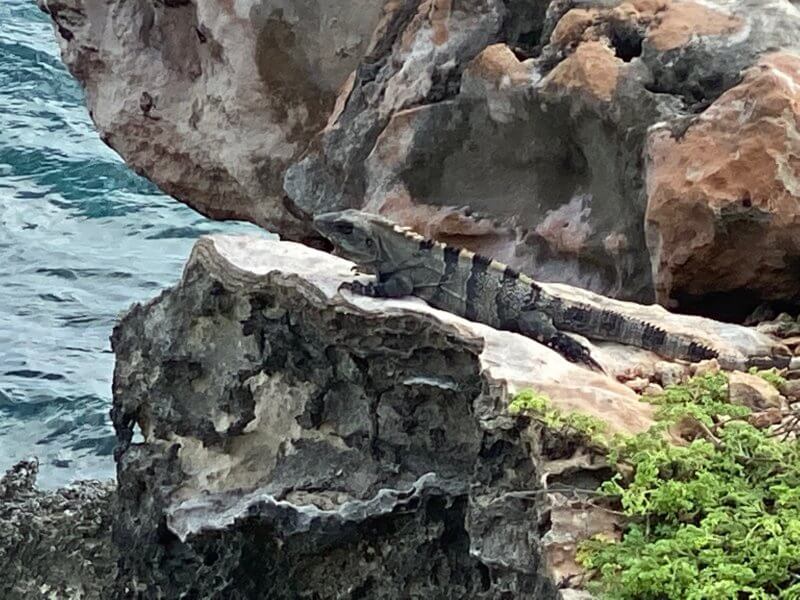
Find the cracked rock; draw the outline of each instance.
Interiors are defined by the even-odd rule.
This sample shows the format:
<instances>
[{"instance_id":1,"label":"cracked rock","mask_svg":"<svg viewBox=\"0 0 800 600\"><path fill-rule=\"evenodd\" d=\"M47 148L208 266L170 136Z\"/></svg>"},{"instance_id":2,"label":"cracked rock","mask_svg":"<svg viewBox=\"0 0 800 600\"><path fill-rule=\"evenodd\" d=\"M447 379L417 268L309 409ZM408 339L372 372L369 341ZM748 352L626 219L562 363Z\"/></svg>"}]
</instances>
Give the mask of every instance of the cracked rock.
<instances>
[{"instance_id":1,"label":"cracked rock","mask_svg":"<svg viewBox=\"0 0 800 600\"><path fill-rule=\"evenodd\" d=\"M222 235L202 238L195 246L180 283L145 305L135 305L115 329L112 345L117 356L112 416L117 435L119 503L113 541L121 551L115 597L153 597L258 598L268 589L271 598L396 598L419 596L443 598L553 598L581 582L573 554L580 539L614 524L595 517L579 491L598 485L609 474L605 463L576 440L547 429L529 417L510 415L506 407L515 393L530 387L547 396L555 409L591 415L605 422L609 433L633 433L649 428L653 409L612 376L585 370L529 338L480 325L432 308L416 298L381 300L337 292L342 282L352 278L352 263L295 243ZM641 316L658 314L665 327L703 335L732 357L771 351L776 342L752 330L693 317L666 316L663 309L615 302L615 309ZM659 358L620 345L593 346L596 357L611 374ZM593 304L601 298L561 285L558 290Z\"/></svg>"}]
</instances>

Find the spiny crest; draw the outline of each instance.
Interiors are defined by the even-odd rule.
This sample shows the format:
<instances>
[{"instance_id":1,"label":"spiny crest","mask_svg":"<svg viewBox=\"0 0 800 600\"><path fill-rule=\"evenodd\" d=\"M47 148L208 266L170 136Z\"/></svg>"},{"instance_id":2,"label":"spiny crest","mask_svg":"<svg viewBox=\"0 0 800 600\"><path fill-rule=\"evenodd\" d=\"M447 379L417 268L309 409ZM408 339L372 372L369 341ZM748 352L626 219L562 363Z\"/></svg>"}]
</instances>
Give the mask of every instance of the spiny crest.
<instances>
[{"instance_id":1,"label":"spiny crest","mask_svg":"<svg viewBox=\"0 0 800 600\"><path fill-rule=\"evenodd\" d=\"M398 233L416 242L424 241L426 238L412 229L413 228L397 225L393 225L393 230Z\"/></svg>"},{"instance_id":2,"label":"spiny crest","mask_svg":"<svg viewBox=\"0 0 800 600\"><path fill-rule=\"evenodd\" d=\"M504 279L518 281L524 285L534 286L534 280L524 274L520 273L502 262L471 251L467 249L454 246L426 238L410 228L394 225L394 231L418 243L420 251L430 251L435 248L443 250L445 257L449 256L451 260L462 262L501 274Z\"/></svg>"},{"instance_id":3,"label":"spiny crest","mask_svg":"<svg viewBox=\"0 0 800 600\"><path fill-rule=\"evenodd\" d=\"M662 328L647 321L638 319L637 320L643 331L645 337L657 347L660 347L669 336L668 332ZM710 347L698 342L689 342L688 349L689 357L693 362L720 357L719 353Z\"/></svg>"}]
</instances>

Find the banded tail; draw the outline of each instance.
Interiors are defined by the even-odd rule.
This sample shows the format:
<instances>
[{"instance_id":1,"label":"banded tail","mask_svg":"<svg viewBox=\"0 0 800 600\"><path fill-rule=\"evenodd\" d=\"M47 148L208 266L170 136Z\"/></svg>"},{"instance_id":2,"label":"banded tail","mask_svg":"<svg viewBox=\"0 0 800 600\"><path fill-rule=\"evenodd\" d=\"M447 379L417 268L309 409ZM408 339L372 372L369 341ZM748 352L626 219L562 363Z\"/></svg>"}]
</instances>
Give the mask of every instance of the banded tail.
<instances>
[{"instance_id":1,"label":"banded tail","mask_svg":"<svg viewBox=\"0 0 800 600\"><path fill-rule=\"evenodd\" d=\"M689 336L669 332L649 322L622 314L611 310L598 308L587 304L556 297L540 291L539 301L553 320L556 327L583 335L590 338L636 346L653 352L667 358L684 360L695 362L719 357L719 353L710 347L696 341Z\"/></svg>"}]
</instances>

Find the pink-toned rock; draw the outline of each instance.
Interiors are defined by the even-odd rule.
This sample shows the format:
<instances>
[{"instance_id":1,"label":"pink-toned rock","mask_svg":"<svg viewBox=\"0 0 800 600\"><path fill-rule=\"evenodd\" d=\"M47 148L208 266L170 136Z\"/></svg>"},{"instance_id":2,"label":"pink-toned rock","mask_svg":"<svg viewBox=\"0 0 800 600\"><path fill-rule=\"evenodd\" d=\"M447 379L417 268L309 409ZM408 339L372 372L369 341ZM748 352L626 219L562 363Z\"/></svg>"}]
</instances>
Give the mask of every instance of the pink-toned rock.
<instances>
[{"instance_id":1,"label":"pink-toned rock","mask_svg":"<svg viewBox=\"0 0 800 600\"><path fill-rule=\"evenodd\" d=\"M800 299L800 282L793 267L800 258L800 76L800 55L780 51L765 57L745 73L742 83L726 92L677 138L667 127L658 127L651 133L648 148L647 190L648 194L647 227L657 294L663 304L676 295L698 296L715 292L737 292L744 289L768 299Z\"/></svg>"},{"instance_id":2,"label":"pink-toned rock","mask_svg":"<svg viewBox=\"0 0 800 600\"><path fill-rule=\"evenodd\" d=\"M664 3L653 15L653 21L647 33L647 40L656 49L660 51L667 51L686 45L696 36L713 36L733 34L743 29L745 22L742 18L735 16L701 3L692 1L673 0Z\"/></svg>"},{"instance_id":3,"label":"pink-toned rock","mask_svg":"<svg viewBox=\"0 0 800 600\"><path fill-rule=\"evenodd\" d=\"M600 41L591 41L580 44L573 54L553 69L542 84L545 91L561 91L565 90L577 93L581 92L603 101L610 101L617 87L621 69L624 64L622 60L616 57L614 51L607 44Z\"/></svg>"},{"instance_id":4,"label":"pink-toned rock","mask_svg":"<svg viewBox=\"0 0 800 600\"><path fill-rule=\"evenodd\" d=\"M705 360L695 364L690 365L690 373L694 376L700 377L708 375L713 375L718 373L721 371L721 367L717 359L711 359L709 360Z\"/></svg>"},{"instance_id":5,"label":"pink-toned rock","mask_svg":"<svg viewBox=\"0 0 800 600\"><path fill-rule=\"evenodd\" d=\"M625 382L624 384L631 389L639 394L642 394L646 388L650 385L650 381L645 378L636 378Z\"/></svg>"},{"instance_id":6,"label":"pink-toned rock","mask_svg":"<svg viewBox=\"0 0 800 600\"><path fill-rule=\"evenodd\" d=\"M598 9L575 8L568 11L558 22L550 38L551 43L561 46L566 46L570 44L575 44L579 42L587 28L594 24L601 13Z\"/></svg>"},{"instance_id":7,"label":"pink-toned rock","mask_svg":"<svg viewBox=\"0 0 800 600\"><path fill-rule=\"evenodd\" d=\"M788 99L794 74L787 59L764 68L771 72L737 87L741 72L778 48L786 58L800 37L800 14L787 0L617 0L599 3L424 0L411 2L237 0L224 2L128 0L38 0L54 20L64 60L86 90L87 102L103 138L136 170L185 203L214 218L250 220L289 238L319 243L309 221L320 212L355 207L381 212L431 235L495 257L543 281L567 283L617 298L647 302L700 297L704 315L741 302L743 311L793 290L792 231L796 232L793 203L778 188L791 191L796 171ZM698 137L701 167L710 166L717 175L690 169L691 185L680 182L682 156L691 161ZM722 168L706 149L733 156L742 135L741 167ZM754 153L773 157L782 183L772 190L767 160L753 160ZM719 215L694 217L695 203L714 205ZM641 160L648 139L658 164ZM732 303L704 297L735 290ZM767 117L763 123L741 106L750 103ZM677 141L653 123L687 135ZM755 248L740 265L740 247ZM645 234L645 210L649 217L650 244ZM754 261L765 266L753 277ZM686 210L672 208L674 196ZM658 192L646 194L645 183Z\"/></svg>"},{"instance_id":8,"label":"pink-toned rock","mask_svg":"<svg viewBox=\"0 0 800 600\"><path fill-rule=\"evenodd\" d=\"M82 0L38 0L56 24L64 61L84 87L90 114L104 141L117 151L138 172L147 176L166 192L214 219L246 219L294 239L309 236L311 227L286 206L283 196L284 169L303 152L311 139L325 125L334 106L336 94L369 46L370 38L382 15L380 2L356 1L286 3L275 0L243 0L220 2L177 2Z\"/></svg>"},{"instance_id":9,"label":"pink-toned rock","mask_svg":"<svg viewBox=\"0 0 800 600\"><path fill-rule=\"evenodd\" d=\"M729 374L729 391L730 403L746 406L754 410L761 410L773 408L781 408L784 404L784 400L778 390L764 379L756 375L736 371Z\"/></svg>"}]
</instances>

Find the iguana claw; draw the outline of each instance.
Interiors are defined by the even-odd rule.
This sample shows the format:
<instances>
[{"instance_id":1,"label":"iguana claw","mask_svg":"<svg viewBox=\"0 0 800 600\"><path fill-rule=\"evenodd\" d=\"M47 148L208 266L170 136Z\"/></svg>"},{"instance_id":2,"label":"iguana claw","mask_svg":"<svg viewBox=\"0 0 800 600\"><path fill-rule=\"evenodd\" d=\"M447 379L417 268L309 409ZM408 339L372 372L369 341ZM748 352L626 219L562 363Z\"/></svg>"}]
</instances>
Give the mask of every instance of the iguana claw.
<instances>
[{"instance_id":1,"label":"iguana claw","mask_svg":"<svg viewBox=\"0 0 800 600\"><path fill-rule=\"evenodd\" d=\"M598 371L602 373L606 373L605 369L593 358L589 349L582 344L565 334L559 333L551 339L547 345L551 346L555 350L571 362L583 364L594 370Z\"/></svg>"}]
</instances>

